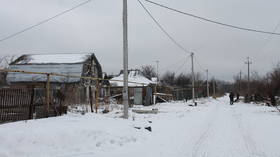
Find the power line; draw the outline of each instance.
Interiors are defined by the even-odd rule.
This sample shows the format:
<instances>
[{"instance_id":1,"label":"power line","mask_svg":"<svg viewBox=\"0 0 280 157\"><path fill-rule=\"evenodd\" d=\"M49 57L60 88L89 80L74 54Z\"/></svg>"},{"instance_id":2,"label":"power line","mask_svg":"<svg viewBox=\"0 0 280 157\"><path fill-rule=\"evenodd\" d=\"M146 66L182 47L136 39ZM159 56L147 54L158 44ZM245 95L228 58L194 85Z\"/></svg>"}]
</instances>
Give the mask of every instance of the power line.
<instances>
[{"instance_id":1,"label":"power line","mask_svg":"<svg viewBox=\"0 0 280 157\"><path fill-rule=\"evenodd\" d=\"M179 67L176 69L175 74L179 72L184 66L186 62L182 62L184 63Z\"/></svg>"},{"instance_id":2,"label":"power line","mask_svg":"<svg viewBox=\"0 0 280 157\"><path fill-rule=\"evenodd\" d=\"M69 12L86 4L92 1L93 0L88 0L86 1L85 1L76 5L75 6L60 13L56 14L56 15L49 18L41 21L31 26L27 27L24 29L15 33L9 35L1 39L0 38L0 42L2 42L9 39L14 37L25 32L34 28L41 25L46 23L64 14Z\"/></svg>"},{"instance_id":3,"label":"power line","mask_svg":"<svg viewBox=\"0 0 280 157\"><path fill-rule=\"evenodd\" d=\"M175 63L174 61L173 63L166 66L160 69L168 69L182 62L183 61L185 61L185 59L183 56L182 59L181 57L179 61L178 59Z\"/></svg>"},{"instance_id":4,"label":"power line","mask_svg":"<svg viewBox=\"0 0 280 157\"><path fill-rule=\"evenodd\" d=\"M255 54L255 58L259 58L258 57L262 52L263 50L272 39L272 36L274 36L270 34L266 39L263 44L258 50L256 56ZM273 32L276 32L280 25L280 21L279 21L273 30Z\"/></svg>"},{"instance_id":5,"label":"power line","mask_svg":"<svg viewBox=\"0 0 280 157\"><path fill-rule=\"evenodd\" d=\"M209 72L209 69L205 68L203 68L205 67L201 65L198 61L197 57L195 55L194 57L195 61L200 69L204 72L203 73L207 70L208 70L208 77L209 76L215 77L214 76L213 74Z\"/></svg>"},{"instance_id":6,"label":"power line","mask_svg":"<svg viewBox=\"0 0 280 157\"><path fill-rule=\"evenodd\" d=\"M198 61L195 55L194 58L197 64L202 71L205 71L207 69L203 67Z\"/></svg>"},{"instance_id":7,"label":"power line","mask_svg":"<svg viewBox=\"0 0 280 157\"><path fill-rule=\"evenodd\" d=\"M151 13L144 5L140 0L138 0L138 1L141 6L151 18L159 28L172 42L178 47L185 52L191 54L189 53L192 53L187 50L169 34L164 28L154 17Z\"/></svg>"},{"instance_id":8,"label":"power line","mask_svg":"<svg viewBox=\"0 0 280 157\"><path fill-rule=\"evenodd\" d=\"M224 23L220 22L210 19L202 17L189 13L185 12L169 7L162 4L157 3L149 0L144 0L147 2L161 7L175 12L189 16L195 18L199 19L203 21L205 21L216 24L232 28L246 31L261 33L266 34L276 35L280 35L280 33L271 32L260 30L259 30L248 28L238 26Z\"/></svg>"},{"instance_id":9,"label":"power line","mask_svg":"<svg viewBox=\"0 0 280 157\"><path fill-rule=\"evenodd\" d=\"M175 74L179 72L184 66L187 62L187 60L185 60L181 66L176 69Z\"/></svg>"}]
</instances>

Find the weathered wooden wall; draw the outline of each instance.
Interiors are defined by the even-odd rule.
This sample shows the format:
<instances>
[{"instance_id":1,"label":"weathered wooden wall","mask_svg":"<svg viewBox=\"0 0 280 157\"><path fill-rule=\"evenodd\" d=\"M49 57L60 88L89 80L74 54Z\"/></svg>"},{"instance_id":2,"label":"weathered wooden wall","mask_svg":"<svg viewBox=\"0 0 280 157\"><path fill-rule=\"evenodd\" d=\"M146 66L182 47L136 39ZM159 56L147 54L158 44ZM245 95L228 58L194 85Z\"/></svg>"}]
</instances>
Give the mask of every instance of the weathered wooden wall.
<instances>
[{"instance_id":1,"label":"weathered wooden wall","mask_svg":"<svg viewBox=\"0 0 280 157\"><path fill-rule=\"evenodd\" d=\"M0 123L12 121L24 120L31 119L33 115L34 108L33 101L33 89L20 89L2 88L4 89L0 89Z\"/></svg>"}]
</instances>

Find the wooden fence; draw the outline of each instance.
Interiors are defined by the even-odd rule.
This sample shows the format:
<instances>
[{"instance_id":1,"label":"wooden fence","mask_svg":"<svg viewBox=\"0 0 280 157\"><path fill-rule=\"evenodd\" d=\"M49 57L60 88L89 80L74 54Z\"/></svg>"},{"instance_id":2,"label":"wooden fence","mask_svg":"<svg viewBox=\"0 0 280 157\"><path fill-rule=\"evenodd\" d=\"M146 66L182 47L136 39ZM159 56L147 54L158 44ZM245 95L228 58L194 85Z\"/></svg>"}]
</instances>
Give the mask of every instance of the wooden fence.
<instances>
[{"instance_id":1,"label":"wooden fence","mask_svg":"<svg viewBox=\"0 0 280 157\"><path fill-rule=\"evenodd\" d=\"M45 93L45 88L0 88L0 123L11 122L23 120L42 118L57 116L67 113L67 106L62 105L63 100L61 95L59 94L57 90L53 90L51 96L49 109L47 110L46 106Z\"/></svg>"},{"instance_id":2,"label":"wooden fence","mask_svg":"<svg viewBox=\"0 0 280 157\"><path fill-rule=\"evenodd\" d=\"M6 88L2 88L4 89L0 89L0 123L6 122L23 120L32 119L33 117L34 108L33 101L33 89L18 89Z\"/></svg>"}]
</instances>

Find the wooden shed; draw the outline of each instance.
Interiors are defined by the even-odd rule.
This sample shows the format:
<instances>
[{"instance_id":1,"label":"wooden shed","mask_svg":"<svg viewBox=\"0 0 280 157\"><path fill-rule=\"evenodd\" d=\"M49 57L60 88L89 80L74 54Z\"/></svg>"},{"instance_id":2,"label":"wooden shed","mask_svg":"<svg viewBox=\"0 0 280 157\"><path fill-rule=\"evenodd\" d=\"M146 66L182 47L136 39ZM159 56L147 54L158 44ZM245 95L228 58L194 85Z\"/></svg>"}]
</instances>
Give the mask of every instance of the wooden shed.
<instances>
[{"instance_id":1,"label":"wooden shed","mask_svg":"<svg viewBox=\"0 0 280 157\"><path fill-rule=\"evenodd\" d=\"M65 75L80 76L88 76L102 78L102 70L101 66L96 57L93 53L58 53L54 54L26 54L21 56L9 65L9 69L13 70L17 70L35 72L40 72L61 74ZM82 79L78 77L52 76L50 78L51 87L54 90L58 89L64 92L66 98L69 92L68 99L69 103L85 103L89 100L88 91L90 87L95 85L96 81ZM47 79L47 75L37 74L20 73L14 72L8 72L6 79L9 85L18 87L20 86L24 87L43 88L45 87ZM75 94L75 96L72 95Z\"/></svg>"}]
</instances>

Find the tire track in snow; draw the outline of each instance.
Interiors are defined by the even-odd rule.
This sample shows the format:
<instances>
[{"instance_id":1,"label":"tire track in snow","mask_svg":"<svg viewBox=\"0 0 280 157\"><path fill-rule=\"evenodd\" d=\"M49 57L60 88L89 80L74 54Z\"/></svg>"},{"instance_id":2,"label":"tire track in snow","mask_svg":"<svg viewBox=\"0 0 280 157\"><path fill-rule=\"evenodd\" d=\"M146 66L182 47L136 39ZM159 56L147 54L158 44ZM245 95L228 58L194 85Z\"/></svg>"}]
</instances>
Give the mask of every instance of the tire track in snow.
<instances>
[{"instance_id":1,"label":"tire track in snow","mask_svg":"<svg viewBox=\"0 0 280 157\"><path fill-rule=\"evenodd\" d=\"M205 130L199 138L195 143L192 153L192 157L197 157L199 153L202 153L200 152L201 148L201 147L205 141L206 141L209 136L209 131L212 125L212 123L209 123L206 130ZM203 152L204 155L202 156L206 156L206 152Z\"/></svg>"},{"instance_id":2,"label":"tire track in snow","mask_svg":"<svg viewBox=\"0 0 280 157\"><path fill-rule=\"evenodd\" d=\"M251 136L248 130L243 124L240 117L241 114L237 114L235 109L233 109L233 113L232 116L234 117L238 124L238 129L239 127L242 136L245 143L246 147L247 150L250 155L250 157L267 157L267 155L260 149L255 145L257 145L256 143Z\"/></svg>"},{"instance_id":3,"label":"tire track in snow","mask_svg":"<svg viewBox=\"0 0 280 157\"><path fill-rule=\"evenodd\" d=\"M195 157L202 156L198 154L203 154L202 157L207 156L207 154L204 150L203 152L201 148L202 147L205 142L206 142L209 137L211 128L213 127L214 122L216 119L218 115L218 114L214 113L217 112L217 113L220 111L217 111L218 107L216 106L213 110L212 112L211 110L211 116L210 120L207 121L207 126L206 128L199 137L197 141L195 142L194 147L192 151L192 157Z\"/></svg>"}]
</instances>

